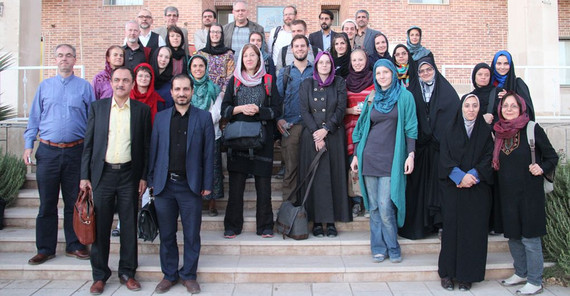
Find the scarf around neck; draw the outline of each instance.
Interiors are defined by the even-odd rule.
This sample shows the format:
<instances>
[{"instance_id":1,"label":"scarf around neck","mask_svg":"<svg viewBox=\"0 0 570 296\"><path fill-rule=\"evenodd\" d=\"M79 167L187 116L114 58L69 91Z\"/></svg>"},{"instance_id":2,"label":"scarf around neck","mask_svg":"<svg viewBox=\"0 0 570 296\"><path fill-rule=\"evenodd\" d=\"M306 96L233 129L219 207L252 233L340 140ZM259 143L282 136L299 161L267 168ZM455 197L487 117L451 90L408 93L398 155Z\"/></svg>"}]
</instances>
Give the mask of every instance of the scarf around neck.
<instances>
[{"instance_id":1,"label":"scarf around neck","mask_svg":"<svg viewBox=\"0 0 570 296\"><path fill-rule=\"evenodd\" d=\"M361 71L357 72L353 69L352 63L349 63L349 73L346 79L347 90L355 93L359 93L365 89L373 84L373 76L370 65L369 61L366 57L365 66Z\"/></svg>"},{"instance_id":2,"label":"scarf around neck","mask_svg":"<svg viewBox=\"0 0 570 296\"><path fill-rule=\"evenodd\" d=\"M403 86L399 82L397 76L397 72L395 67L391 61L386 59L381 59L376 62L374 66L373 73L376 73L377 67L385 67L389 69L392 73L392 80L390 85L388 89L383 90L376 79L374 79L375 91L375 95L373 103L374 108L378 111L382 113L389 113L397 102Z\"/></svg>"},{"instance_id":3,"label":"scarf around neck","mask_svg":"<svg viewBox=\"0 0 570 296\"><path fill-rule=\"evenodd\" d=\"M260 61L260 66L256 73L253 76L248 74L246 70L242 65L243 54L245 46L243 46L239 54L235 69L233 74L235 78L241 81L241 83L248 87L259 85L262 81L265 74L267 74L265 68L263 55L260 51L260 56L258 57Z\"/></svg>"},{"instance_id":4,"label":"scarf around neck","mask_svg":"<svg viewBox=\"0 0 570 296\"><path fill-rule=\"evenodd\" d=\"M529 120L529 116L526 111L526 104L523 98L513 92L507 92L500 101L498 107L498 113L499 119L493 127L495 134L495 143L493 153L492 165L495 170L499 170L500 166L499 161L499 154L504 145L504 140L513 138L520 130L526 126ZM502 115L502 104L508 96L515 96L516 99L521 106L520 110L520 114L517 118L510 120L504 119Z\"/></svg>"},{"instance_id":5,"label":"scarf around neck","mask_svg":"<svg viewBox=\"0 0 570 296\"><path fill-rule=\"evenodd\" d=\"M319 87L325 87L330 85L333 83L335 75L335 68L333 59L330 53L325 51L320 51L317 55L314 61L313 75L313 79L315 79L318 83ZM318 72L318 62L322 57L324 55L328 56L331 63L331 71L330 71L328 76L324 82L322 80Z\"/></svg>"},{"instance_id":6,"label":"scarf around neck","mask_svg":"<svg viewBox=\"0 0 570 296\"><path fill-rule=\"evenodd\" d=\"M421 28L420 28L416 26L411 26L407 31L407 46L409 50L412 55L413 60L417 61L423 57L427 56L431 51L421 45L421 38L422 32ZM410 31L415 29L419 31L420 35L420 39L417 44L412 44L409 37Z\"/></svg>"},{"instance_id":7,"label":"scarf around neck","mask_svg":"<svg viewBox=\"0 0 570 296\"><path fill-rule=\"evenodd\" d=\"M220 88L209 79L208 66L207 60L204 56L198 55L193 55L190 59L188 63L188 74L192 80L194 84L194 90L191 101L192 106L196 107L200 109L208 111L212 105L215 101L220 92ZM191 70L191 64L194 59L200 59L204 62L205 66L205 72L203 78L197 79L192 75Z\"/></svg>"}]
</instances>

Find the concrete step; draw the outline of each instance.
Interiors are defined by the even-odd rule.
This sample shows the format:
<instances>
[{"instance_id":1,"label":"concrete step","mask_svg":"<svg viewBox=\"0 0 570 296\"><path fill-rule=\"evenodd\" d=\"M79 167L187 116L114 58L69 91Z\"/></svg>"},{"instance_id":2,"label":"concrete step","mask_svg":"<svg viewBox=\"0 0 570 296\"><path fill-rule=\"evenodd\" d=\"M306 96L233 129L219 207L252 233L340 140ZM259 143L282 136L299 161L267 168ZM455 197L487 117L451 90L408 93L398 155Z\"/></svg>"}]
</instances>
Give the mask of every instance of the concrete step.
<instances>
[{"instance_id":1,"label":"concrete step","mask_svg":"<svg viewBox=\"0 0 570 296\"><path fill-rule=\"evenodd\" d=\"M35 228L38 207L10 207L5 210L4 225L8 227L25 228ZM201 231L224 231L223 221L225 213L225 209L219 209L218 206L219 215L215 217L208 216L208 211L203 211L202 216L202 220ZM353 222L344 223L340 222L336 223L336 226L339 231L369 231L369 219L364 217L356 217ZM255 209L244 209L244 223L243 232L252 232L256 230L255 217ZM59 218L58 227L61 229L63 225L63 208L58 208L58 214ZM114 224L118 221L118 215L115 215ZM274 208L274 220L278 211ZM179 229L181 229L181 224L179 223ZM279 203L281 201L275 201Z\"/></svg>"},{"instance_id":2,"label":"concrete step","mask_svg":"<svg viewBox=\"0 0 570 296\"><path fill-rule=\"evenodd\" d=\"M437 267L438 254L412 254L404 256L404 261L396 265L387 260L382 263L373 263L369 255L305 256L259 255L201 255L198 270L198 281L203 282L237 283L288 282L352 282L411 281L438 280ZM27 264L27 260L35 254L30 252L0 252L0 279L47 279L88 280L92 279L90 260L79 260L65 256L61 253L44 264L32 266ZM487 269L485 278L489 280L507 277L513 273L512 260L508 251L499 253L489 253L487 260ZM159 258L156 254L139 254L138 259L137 280L159 282L162 277ZM109 265L116 278L119 255L111 254Z\"/></svg>"},{"instance_id":3,"label":"concrete step","mask_svg":"<svg viewBox=\"0 0 570 296\"><path fill-rule=\"evenodd\" d=\"M314 256L325 255L329 256L370 255L369 231L342 232L335 238L316 238L311 235L307 240L297 241L289 238L283 239L278 233L272 238L262 238L253 232L245 232L233 239L224 239L222 231L201 231L201 238L202 247L201 254L206 255L261 255L268 256L272 255L295 256ZM35 252L35 230L8 227L1 232L0 241L0 252ZM420 254L438 254L440 250L440 242L436 235L420 240L411 240L399 237L399 241L404 256ZM507 240L501 236L489 236L488 253L508 252ZM160 239L157 237L154 242L148 242L138 241L139 254L159 254ZM65 250L65 240L63 231L59 231L57 250L62 254ZM111 237L111 253L118 253L120 244L118 237ZM177 234L180 253L183 249L183 235L180 230Z\"/></svg>"}]
</instances>

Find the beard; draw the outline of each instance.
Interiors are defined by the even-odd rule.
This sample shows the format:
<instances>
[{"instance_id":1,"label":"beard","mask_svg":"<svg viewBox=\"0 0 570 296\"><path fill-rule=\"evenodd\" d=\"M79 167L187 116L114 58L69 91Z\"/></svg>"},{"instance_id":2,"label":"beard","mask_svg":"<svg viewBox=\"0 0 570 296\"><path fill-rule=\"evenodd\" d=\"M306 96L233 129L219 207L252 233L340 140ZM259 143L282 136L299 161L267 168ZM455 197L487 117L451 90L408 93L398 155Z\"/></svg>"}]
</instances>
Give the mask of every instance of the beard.
<instances>
[{"instance_id":1,"label":"beard","mask_svg":"<svg viewBox=\"0 0 570 296\"><path fill-rule=\"evenodd\" d=\"M326 23L322 23L321 26L321 27L323 30L327 30L331 27Z\"/></svg>"},{"instance_id":2,"label":"beard","mask_svg":"<svg viewBox=\"0 0 570 296\"><path fill-rule=\"evenodd\" d=\"M296 56L298 55L294 54L295 59L299 61L303 61L307 58L308 54L308 50L303 56Z\"/></svg>"},{"instance_id":3,"label":"beard","mask_svg":"<svg viewBox=\"0 0 570 296\"><path fill-rule=\"evenodd\" d=\"M127 38L127 41L130 43L136 43L138 42L138 38Z\"/></svg>"},{"instance_id":4,"label":"beard","mask_svg":"<svg viewBox=\"0 0 570 296\"><path fill-rule=\"evenodd\" d=\"M148 29L150 26L150 24L146 23L142 23L138 26L142 29Z\"/></svg>"}]
</instances>

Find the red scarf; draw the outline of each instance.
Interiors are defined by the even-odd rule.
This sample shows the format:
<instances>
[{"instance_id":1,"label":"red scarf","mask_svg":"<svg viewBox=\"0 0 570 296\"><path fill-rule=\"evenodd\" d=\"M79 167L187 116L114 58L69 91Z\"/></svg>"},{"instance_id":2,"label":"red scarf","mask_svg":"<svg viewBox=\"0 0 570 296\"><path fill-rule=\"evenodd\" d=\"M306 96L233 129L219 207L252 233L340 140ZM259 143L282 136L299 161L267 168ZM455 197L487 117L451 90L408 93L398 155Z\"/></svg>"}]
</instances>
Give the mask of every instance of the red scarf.
<instances>
[{"instance_id":1,"label":"red scarf","mask_svg":"<svg viewBox=\"0 0 570 296\"><path fill-rule=\"evenodd\" d=\"M137 73L137 69L141 67L145 67L150 70L151 78L150 83L146 92L142 93L138 90L138 86L136 82L136 74L135 77L135 84L132 89L130 93L130 97L135 100L142 102L149 106L151 110L151 123L154 123L154 118L157 112L157 106L159 102L165 103L164 99L154 90L154 79L155 81L154 73L150 64L145 63L141 63L136 67L134 72Z\"/></svg>"},{"instance_id":2,"label":"red scarf","mask_svg":"<svg viewBox=\"0 0 570 296\"><path fill-rule=\"evenodd\" d=\"M520 130L526 126L529 120L529 117L526 111L527 111L526 105L524 99L517 94L513 92L509 91L503 97L500 102L498 106L498 111L499 121L495 123L493 128L495 132L495 136L496 138L493 152L493 156L492 165L495 170L499 170L499 156L500 152L504 145L504 140L513 138ZM513 96L517 100L521 107L520 114L517 118L511 120L507 120L503 118L502 113L502 105L506 97Z\"/></svg>"}]
</instances>

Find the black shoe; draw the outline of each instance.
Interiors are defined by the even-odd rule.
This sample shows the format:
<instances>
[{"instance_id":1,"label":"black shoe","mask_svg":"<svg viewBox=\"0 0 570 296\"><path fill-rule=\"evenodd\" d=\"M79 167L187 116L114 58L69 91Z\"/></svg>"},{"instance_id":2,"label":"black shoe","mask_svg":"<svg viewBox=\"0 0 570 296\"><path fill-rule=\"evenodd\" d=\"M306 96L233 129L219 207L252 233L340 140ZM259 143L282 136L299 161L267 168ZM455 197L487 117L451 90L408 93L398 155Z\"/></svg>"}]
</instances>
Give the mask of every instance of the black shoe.
<instances>
[{"instance_id":1,"label":"black shoe","mask_svg":"<svg viewBox=\"0 0 570 296\"><path fill-rule=\"evenodd\" d=\"M115 237L119 237L120 235L120 229L118 228L114 229L113 229L111 233L112 236Z\"/></svg>"},{"instance_id":2,"label":"black shoe","mask_svg":"<svg viewBox=\"0 0 570 296\"><path fill-rule=\"evenodd\" d=\"M317 225L313 227L313 235L316 237L324 237L324 231L322 225Z\"/></svg>"},{"instance_id":3,"label":"black shoe","mask_svg":"<svg viewBox=\"0 0 570 296\"><path fill-rule=\"evenodd\" d=\"M452 279L448 277L441 279L441 286L445 289L451 291L454 289L454 285Z\"/></svg>"},{"instance_id":4,"label":"black shoe","mask_svg":"<svg viewBox=\"0 0 570 296\"><path fill-rule=\"evenodd\" d=\"M472 285L470 282L458 282L458 289L461 291L469 291Z\"/></svg>"},{"instance_id":5,"label":"black shoe","mask_svg":"<svg viewBox=\"0 0 570 296\"><path fill-rule=\"evenodd\" d=\"M328 225L327 226L327 237L335 237L339 234L338 233L334 224L330 224Z\"/></svg>"}]
</instances>

